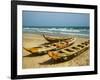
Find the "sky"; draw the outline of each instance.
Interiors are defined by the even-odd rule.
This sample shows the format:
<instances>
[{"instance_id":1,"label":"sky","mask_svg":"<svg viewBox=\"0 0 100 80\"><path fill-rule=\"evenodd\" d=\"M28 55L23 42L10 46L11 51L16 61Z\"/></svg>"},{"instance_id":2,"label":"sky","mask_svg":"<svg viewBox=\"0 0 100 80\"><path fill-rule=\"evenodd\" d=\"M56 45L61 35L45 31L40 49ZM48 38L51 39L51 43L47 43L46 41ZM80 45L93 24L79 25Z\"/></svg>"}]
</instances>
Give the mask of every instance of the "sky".
<instances>
[{"instance_id":1,"label":"sky","mask_svg":"<svg viewBox=\"0 0 100 80\"><path fill-rule=\"evenodd\" d=\"M40 11L42 12L37 11L39 12L33 11L23 11L22 16L22 20L23 26L89 26L89 21L90 23L89 18L90 17L88 13L75 13L61 12L46 12Z\"/></svg>"}]
</instances>

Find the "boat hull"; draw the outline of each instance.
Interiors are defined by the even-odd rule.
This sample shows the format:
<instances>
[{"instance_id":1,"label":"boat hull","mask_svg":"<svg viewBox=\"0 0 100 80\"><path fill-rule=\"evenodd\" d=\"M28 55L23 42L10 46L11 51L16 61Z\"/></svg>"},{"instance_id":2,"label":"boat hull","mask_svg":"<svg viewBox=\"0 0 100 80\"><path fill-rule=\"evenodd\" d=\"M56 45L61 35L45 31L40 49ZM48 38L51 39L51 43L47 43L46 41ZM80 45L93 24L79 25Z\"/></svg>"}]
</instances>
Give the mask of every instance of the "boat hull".
<instances>
[{"instance_id":1,"label":"boat hull","mask_svg":"<svg viewBox=\"0 0 100 80\"><path fill-rule=\"evenodd\" d=\"M39 46L39 47L25 48L24 49L33 54L38 54L39 55L48 53L48 51L56 51L63 48L67 47L71 45L75 42L75 40L77 39L73 38L69 40L66 40L58 42L45 45Z\"/></svg>"},{"instance_id":2,"label":"boat hull","mask_svg":"<svg viewBox=\"0 0 100 80\"><path fill-rule=\"evenodd\" d=\"M89 49L89 41L86 41L78 45L67 48L61 49L62 50L53 51L49 51L48 54L52 59L58 61L58 60L61 61L67 61L72 59L77 56L81 54L87 50ZM75 50L75 48L76 48L76 49ZM65 51L66 50L68 51Z\"/></svg>"},{"instance_id":3,"label":"boat hull","mask_svg":"<svg viewBox=\"0 0 100 80\"><path fill-rule=\"evenodd\" d=\"M46 40L51 43L62 41L69 39L70 38L64 38L52 37L44 35L43 36L45 39Z\"/></svg>"}]
</instances>

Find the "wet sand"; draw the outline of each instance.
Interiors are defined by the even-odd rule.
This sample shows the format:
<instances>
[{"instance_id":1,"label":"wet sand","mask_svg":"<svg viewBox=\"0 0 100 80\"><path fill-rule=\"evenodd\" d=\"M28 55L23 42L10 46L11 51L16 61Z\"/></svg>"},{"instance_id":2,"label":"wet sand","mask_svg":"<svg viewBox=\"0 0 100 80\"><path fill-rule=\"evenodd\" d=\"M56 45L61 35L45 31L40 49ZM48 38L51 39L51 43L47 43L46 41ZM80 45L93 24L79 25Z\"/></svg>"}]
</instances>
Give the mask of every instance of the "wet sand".
<instances>
[{"instance_id":1,"label":"wet sand","mask_svg":"<svg viewBox=\"0 0 100 80\"><path fill-rule=\"evenodd\" d=\"M68 61L60 62L54 62L48 55L48 54L43 55L39 56L35 56L33 55L29 52L24 49L23 50L23 55L22 62L23 64L22 65L23 69L34 68L42 68L57 67L63 67L78 66L84 66L89 65L89 50L87 50L78 56ZM23 47L28 48L39 46L40 44L47 43L47 42L43 37L43 36L38 34L24 33L23 36ZM76 37L76 42L72 45L75 45L88 39L89 38L84 38L77 36L73 36L71 37Z\"/></svg>"}]
</instances>

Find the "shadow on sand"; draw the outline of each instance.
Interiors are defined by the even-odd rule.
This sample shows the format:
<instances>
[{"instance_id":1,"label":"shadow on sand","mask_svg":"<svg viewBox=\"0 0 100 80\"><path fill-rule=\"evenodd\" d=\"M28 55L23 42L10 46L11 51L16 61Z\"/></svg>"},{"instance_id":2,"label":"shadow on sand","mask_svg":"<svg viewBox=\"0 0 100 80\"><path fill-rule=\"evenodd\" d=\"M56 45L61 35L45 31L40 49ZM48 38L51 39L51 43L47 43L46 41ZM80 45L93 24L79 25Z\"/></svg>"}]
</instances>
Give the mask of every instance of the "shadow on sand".
<instances>
[{"instance_id":1,"label":"shadow on sand","mask_svg":"<svg viewBox=\"0 0 100 80\"><path fill-rule=\"evenodd\" d=\"M42 63L38 63L41 65L49 65L61 63L66 61L64 60L56 60L56 61L52 59L50 59Z\"/></svg>"},{"instance_id":2,"label":"shadow on sand","mask_svg":"<svg viewBox=\"0 0 100 80\"><path fill-rule=\"evenodd\" d=\"M69 61L76 57L76 56L71 55L71 56L68 57L67 60L61 59L56 60L52 59L52 58L42 63L39 64L41 65L45 65L56 64L64 62Z\"/></svg>"},{"instance_id":3,"label":"shadow on sand","mask_svg":"<svg viewBox=\"0 0 100 80\"><path fill-rule=\"evenodd\" d=\"M22 57L34 57L46 55L44 53L42 54L36 53L34 54L32 53L30 54Z\"/></svg>"}]
</instances>

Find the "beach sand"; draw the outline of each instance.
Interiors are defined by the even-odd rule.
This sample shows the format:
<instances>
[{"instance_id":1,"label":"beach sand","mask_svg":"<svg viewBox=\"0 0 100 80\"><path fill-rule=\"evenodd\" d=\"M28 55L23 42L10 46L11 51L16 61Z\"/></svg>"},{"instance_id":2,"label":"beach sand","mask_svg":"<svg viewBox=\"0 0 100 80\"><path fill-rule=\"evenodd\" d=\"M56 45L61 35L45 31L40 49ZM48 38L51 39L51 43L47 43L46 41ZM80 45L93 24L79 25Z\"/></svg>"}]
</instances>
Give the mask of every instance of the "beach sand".
<instances>
[{"instance_id":1,"label":"beach sand","mask_svg":"<svg viewBox=\"0 0 100 80\"><path fill-rule=\"evenodd\" d=\"M22 64L22 68L24 69L35 68L43 68L58 67L63 67L78 66L84 66L89 65L89 49L84 52L78 56L68 61L54 63L56 62L52 61L52 60L48 55L48 54L43 55L39 56L34 56L29 52L24 49L23 50ZM46 43L48 42L42 37L44 36L37 34L26 33L23 33L23 47L28 48L35 47L41 44ZM72 45L75 45L88 39L90 38L84 38L76 36L72 36L72 37L76 37L76 41L75 44Z\"/></svg>"}]
</instances>

